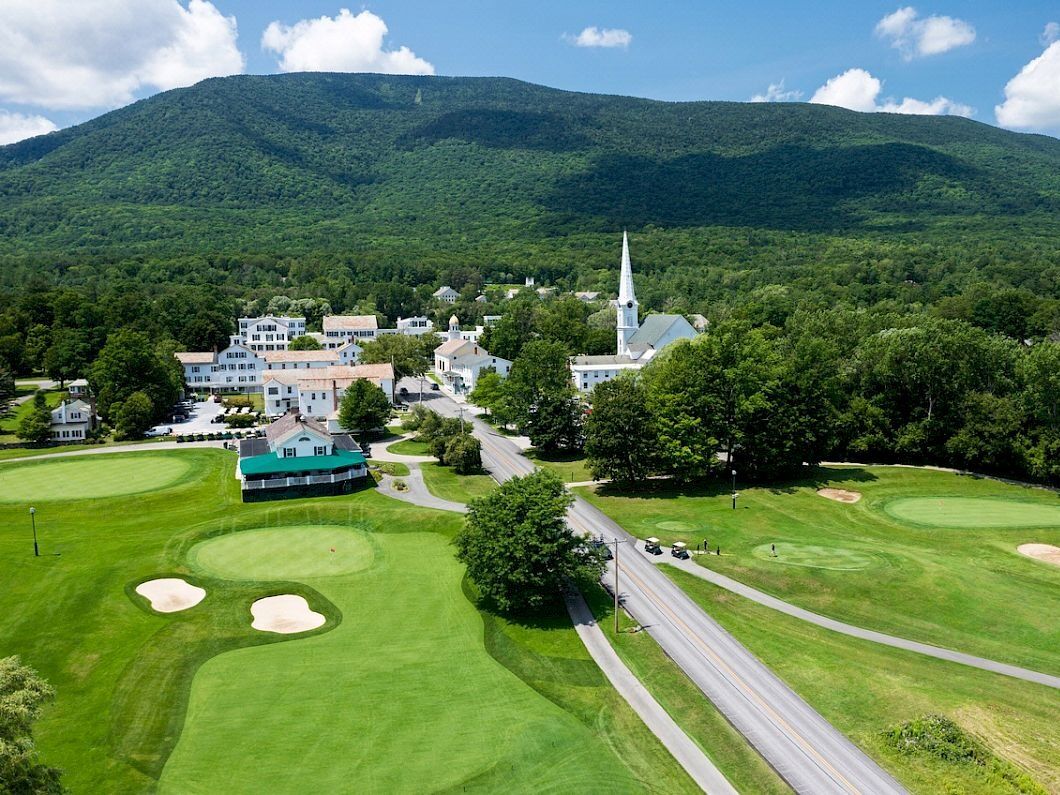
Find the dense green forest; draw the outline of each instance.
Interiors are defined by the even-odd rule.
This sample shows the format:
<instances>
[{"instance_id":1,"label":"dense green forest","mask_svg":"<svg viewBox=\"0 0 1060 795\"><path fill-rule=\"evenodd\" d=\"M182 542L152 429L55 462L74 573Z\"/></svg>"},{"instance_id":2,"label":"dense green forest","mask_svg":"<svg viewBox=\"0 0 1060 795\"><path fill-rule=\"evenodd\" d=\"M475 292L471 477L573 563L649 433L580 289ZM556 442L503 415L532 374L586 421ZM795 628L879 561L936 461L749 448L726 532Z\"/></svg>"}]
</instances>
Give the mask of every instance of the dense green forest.
<instances>
[{"instance_id":1,"label":"dense green forest","mask_svg":"<svg viewBox=\"0 0 1060 795\"><path fill-rule=\"evenodd\" d=\"M325 311L375 313L384 321L429 311L442 324L452 311L469 324L488 312L508 316L486 339L498 354L517 359L528 341L539 339L570 355L611 349L610 314L570 300L500 302L495 286L533 276L542 284L614 294L621 229L630 231L642 309L703 313L719 328L761 329L761 348L776 360L828 363L828 400L809 390L829 434L802 444L823 454L954 463L1056 480L1056 342L1060 329L1060 140L1008 132L962 118L866 114L810 104L673 103L565 92L505 79L383 76L356 73L224 77L155 96L81 125L0 149L0 371L83 375L117 331L144 332L160 352L222 346L239 312L304 311L313 327ZM462 291L456 307L433 305L429 294L443 282ZM946 372L946 399L920 405L937 371ZM803 338L831 346L801 359L785 346ZM778 374L776 384L810 371L808 365ZM484 288L491 301L473 301Z\"/></svg>"}]
</instances>

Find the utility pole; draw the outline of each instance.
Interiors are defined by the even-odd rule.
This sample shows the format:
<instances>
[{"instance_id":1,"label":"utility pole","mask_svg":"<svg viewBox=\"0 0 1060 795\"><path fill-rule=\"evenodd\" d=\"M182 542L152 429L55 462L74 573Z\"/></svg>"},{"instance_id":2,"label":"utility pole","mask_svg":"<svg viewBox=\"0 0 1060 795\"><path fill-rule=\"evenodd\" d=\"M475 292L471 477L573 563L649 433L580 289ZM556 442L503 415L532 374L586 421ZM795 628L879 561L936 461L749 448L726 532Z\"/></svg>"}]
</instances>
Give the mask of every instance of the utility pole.
<instances>
[{"instance_id":1,"label":"utility pole","mask_svg":"<svg viewBox=\"0 0 1060 795\"><path fill-rule=\"evenodd\" d=\"M737 473L735 469L731 469L732 479L732 509L736 510L737 493L736 488L736 475Z\"/></svg>"},{"instance_id":2,"label":"utility pole","mask_svg":"<svg viewBox=\"0 0 1060 795\"><path fill-rule=\"evenodd\" d=\"M31 518L34 546L34 553L35 557L39 557L39 549L35 525L35 515L36 511L35 507L30 507L29 511Z\"/></svg>"},{"instance_id":3,"label":"utility pole","mask_svg":"<svg viewBox=\"0 0 1060 795\"><path fill-rule=\"evenodd\" d=\"M615 538L615 554L614 561L615 565L614 580L614 613L615 631L616 637L619 632L619 546L622 540Z\"/></svg>"}]
</instances>

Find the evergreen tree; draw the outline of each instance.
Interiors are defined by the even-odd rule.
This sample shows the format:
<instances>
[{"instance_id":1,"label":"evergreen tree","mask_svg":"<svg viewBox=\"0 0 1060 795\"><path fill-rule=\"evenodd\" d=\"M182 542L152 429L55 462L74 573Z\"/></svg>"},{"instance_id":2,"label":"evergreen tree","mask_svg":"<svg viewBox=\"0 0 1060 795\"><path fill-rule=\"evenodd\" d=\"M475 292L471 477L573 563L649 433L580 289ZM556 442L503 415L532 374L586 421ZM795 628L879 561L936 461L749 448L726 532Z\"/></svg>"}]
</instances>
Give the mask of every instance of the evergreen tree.
<instances>
[{"instance_id":1,"label":"evergreen tree","mask_svg":"<svg viewBox=\"0 0 1060 795\"><path fill-rule=\"evenodd\" d=\"M31 795L50 795L64 792L60 781L61 771L40 762L32 734L33 725L39 718L43 705L55 699L55 691L35 671L23 665L18 657L0 658L0 792Z\"/></svg>"}]
</instances>

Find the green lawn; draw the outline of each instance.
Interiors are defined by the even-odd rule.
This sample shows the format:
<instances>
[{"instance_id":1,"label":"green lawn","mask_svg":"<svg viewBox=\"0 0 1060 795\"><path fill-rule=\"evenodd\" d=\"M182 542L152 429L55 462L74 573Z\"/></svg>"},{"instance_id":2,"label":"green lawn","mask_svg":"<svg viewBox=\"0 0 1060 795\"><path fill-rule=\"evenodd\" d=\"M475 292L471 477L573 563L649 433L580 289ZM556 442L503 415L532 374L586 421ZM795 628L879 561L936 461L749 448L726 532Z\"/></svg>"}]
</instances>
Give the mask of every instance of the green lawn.
<instances>
[{"instance_id":1,"label":"green lawn","mask_svg":"<svg viewBox=\"0 0 1060 795\"><path fill-rule=\"evenodd\" d=\"M452 501L466 503L473 499L487 495L499 485L491 476L483 474L467 475L459 475L450 467L444 467L436 463L429 462L420 464L425 484L430 492L440 498Z\"/></svg>"},{"instance_id":2,"label":"green lawn","mask_svg":"<svg viewBox=\"0 0 1060 795\"><path fill-rule=\"evenodd\" d=\"M1053 689L844 636L769 610L668 566L665 570L709 613L828 719L915 793L983 793L1060 792L1060 696ZM1018 790L975 764L945 762L928 755L899 753L882 740L881 732L925 714L942 714L952 719L996 754L1029 774L1043 789Z\"/></svg>"},{"instance_id":3,"label":"green lawn","mask_svg":"<svg viewBox=\"0 0 1060 795\"><path fill-rule=\"evenodd\" d=\"M15 503L31 503L61 500L81 500L93 497L111 497L159 490L189 478L193 475L192 463L161 451L136 454L134 467L127 456L114 455L92 456L76 456L24 463L0 468L0 502Z\"/></svg>"},{"instance_id":4,"label":"green lawn","mask_svg":"<svg viewBox=\"0 0 1060 795\"><path fill-rule=\"evenodd\" d=\"M388 451L396 455L417 456L429 456L430 454L427 443L414 439L408 439L392 444L388 447Z\"/></svg>"},{"instance_id":5,"label":"green lawn","mask_svg":"<svg viewBox=\"0 0 1060 795\"><path fill-rule=\"evenodd\" d=\"M0 442L8 443L18 441L16 433L21 419L32 411L32 399L6 412L0 419ZM45 401L49 408L57 407L66 395L65 391L59 390L45 391Z\"/></svg>"},{"instance_id":6,"label":"green lawn","mask_svg":"<svg viewBox=\"0 0 1060 795\"><path fill-rule=\"evenodd\" d=\"M586 461L581 455L561 454L548 454L535 450L529 450L527 455L537 466L555 473L566 483L592 481L593 477L588 469Z\"/></svg>"},{"instance_id":7,"label":"green lawn","mask_svg":"<svg viewBox=\"0 0 1060 795\"><path fill-rule=\"evenodd\" d=\"M477 609L449 543L462 519L395 501L368 489L343 497L242 504L230 453L212 448L87 457L70 460L62 479L82 484L105 460L111 471L102 483L147 487L139 474L156 455L192 472L137 494L90 499L20 500L0 503L0 654L19 654L56 686L58 696L37 727L42 757L65 770L64 781L72 792L244 792L484 790L586 791L606 780L609 791L693 791L689 781L588 660L572 627L563 618L531 626L514 625ZM324 627L299 635L268 634L250 628L250 603L279 592L299 594L327 618ZM162 576L180 576L208 591L200 605L181 613L157 614L133 591L137 583ZM35 463L0 465L0 477L39 489L44 481L16 474L46 465ZM34 558L25 500L35 500L42 556Z\"/></svg>"},{"instance_id":8,"label":"green lawn","mask_svg":"<svg viewBox=\"0 0 1060 795\"><path fill-rule=\"evenodd\" d=\"M655 482L637 496L617 496L610 487L578 490L636 536L721 545L722 555L695 558L700 564L814 611L855 624L1052 673L1060 673L1060 568L1017 554L1016 547L1027 542L1060 544L1060 521L1044 526L1060 507L1060 493L937 471L882 467L819 469L811 479L772 487L740 488L737 511L732 510L728 484L680 487ZM864 497L856 504L843 504L818 496L815 489L826 486L861 492ZM952 526L954 511L932 517L940 502L961 513L961 526ZM914 507L917 523L894 515ZM1001 517L1010 523L997 527Z\"/></svg>"}]
</instances>

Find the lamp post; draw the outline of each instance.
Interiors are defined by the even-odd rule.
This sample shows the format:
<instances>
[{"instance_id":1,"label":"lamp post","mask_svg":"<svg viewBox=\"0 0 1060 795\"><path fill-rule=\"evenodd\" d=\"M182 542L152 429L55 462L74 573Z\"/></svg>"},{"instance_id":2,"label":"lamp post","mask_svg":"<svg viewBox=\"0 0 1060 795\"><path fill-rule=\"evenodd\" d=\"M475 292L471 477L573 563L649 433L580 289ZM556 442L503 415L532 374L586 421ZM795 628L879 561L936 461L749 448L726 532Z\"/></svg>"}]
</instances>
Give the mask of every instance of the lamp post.
<instances>
[{"instance_id":1,"label":"lamp post","mask_svg":"<svg viewBox=\"0 0 1060 795\"><path fill-rule=\"evenodd\" d=\"M31 521L34 543L34 555L39 558L39 549L35 525L35 515L36 511L35 507L30 507L29 512L31 517Z\"/></svg>"},{"instance_id":2,"label":"lamp post","mask_svg":"<svg viewBox=\"0 0 1060 795\"><path fill-rule=\"evenodd\" d=\"M737 473L735 469L731 469L732 481L732 509L735 510L736 508L737 493L736 488L736 475Z\"/></svg>"},{"instance_id":3,"label":"lamp post","mask_svg":"<svg viewBox=\"0 0 1060 795\"><path fill-rule=\"evenodd\" d=\"M614 615L615 631L616 637L619 632L619 547L621 540L616 538L614 542L615 548L615 552L614 561L615 565L614 580Z\"/></svg>"}]
</instances>

